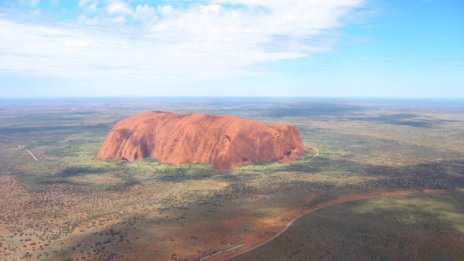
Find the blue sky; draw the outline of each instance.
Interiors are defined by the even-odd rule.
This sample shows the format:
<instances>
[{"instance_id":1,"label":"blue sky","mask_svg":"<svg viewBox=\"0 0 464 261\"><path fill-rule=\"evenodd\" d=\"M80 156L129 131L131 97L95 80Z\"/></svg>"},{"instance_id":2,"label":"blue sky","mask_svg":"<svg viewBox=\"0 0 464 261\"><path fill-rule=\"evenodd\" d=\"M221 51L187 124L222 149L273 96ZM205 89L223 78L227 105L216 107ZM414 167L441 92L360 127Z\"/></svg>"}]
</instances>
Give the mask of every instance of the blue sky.
<instances>
[{"instance_id":1,"label":"blue sky","mask_svg":"<svg viewBox=\"0 0 464 261\"><path fill-rule=\"evenodd\" d=\"M456 0L287 0L212 0L186 1L82 0L78 1L40 0L0 1L0 98L37 97L138 96L287 96L464 98L464 2Z\"/></svg>"}]
</instances>

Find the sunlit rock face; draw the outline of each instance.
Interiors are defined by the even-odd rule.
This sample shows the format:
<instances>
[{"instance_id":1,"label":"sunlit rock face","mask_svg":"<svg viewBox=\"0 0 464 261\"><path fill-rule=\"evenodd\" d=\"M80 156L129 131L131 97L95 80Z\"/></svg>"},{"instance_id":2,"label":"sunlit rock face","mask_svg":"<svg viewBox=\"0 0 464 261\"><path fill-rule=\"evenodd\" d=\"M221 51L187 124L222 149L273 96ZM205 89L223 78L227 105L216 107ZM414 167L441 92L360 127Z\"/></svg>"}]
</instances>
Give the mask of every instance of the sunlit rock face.
<instances>
[{"instance_id":1,"label":"sunlit rock face","mask_svg":"<svg viewBox=\"0 0 464 261\"><path fill-rule=\"evenodd\" d=\"M255 162L291 161L308 149L303 144L298 131L295 127L287 124L267 124L253 120L245 119L234 116L224 116L201 114L180 114L168 112L147 112L123 120L117 123L107 136L97 155L97 159L108 160L114 160L118 159L130 161L141 160L147 157L153 158L165 163L178 164L196 163L211 164L217 169L223 170Z\"/></svg>"}]
</instances>

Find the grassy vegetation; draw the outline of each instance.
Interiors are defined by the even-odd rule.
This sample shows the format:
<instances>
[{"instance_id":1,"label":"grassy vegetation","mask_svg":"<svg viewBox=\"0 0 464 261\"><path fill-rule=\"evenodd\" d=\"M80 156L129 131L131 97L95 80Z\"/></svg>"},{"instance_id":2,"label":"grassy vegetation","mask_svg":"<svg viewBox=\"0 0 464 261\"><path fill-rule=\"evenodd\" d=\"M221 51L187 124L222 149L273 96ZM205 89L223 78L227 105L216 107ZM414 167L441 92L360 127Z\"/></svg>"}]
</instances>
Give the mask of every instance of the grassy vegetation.
<instances>
[{"instance_id":1,"label":"grassy vegetation","mask_svg":"<svg viewBox=\"0 0 464 261\"><path fill-rule=\"evenodd\" d=\"M462 245L464 238L464 192L454 192L426 194L422 193L405 196L386 197L342 204L324 209L301 218L288 230L280 237L266 245L232 260L461 260L464 255L464 249Z\"/></svg>"},{"instance_id":2,"label":"grassy vegetation","mask_svg":"<svg viewBox=\"0 0 464 261\"><path fill-rule=\"evenodd\" d=\"M286 223L281 214L307 205L309 197L311 203L322 202L342 195L382 190L415 189L450 189L464 185L464 140L464 111L423 107L411 112L400 106L334 104L305 102L275 103L250 101L250 104L154 103L80 104L45 106L25 105L14 107L0 107L0 213L0 259L65 260L72 258L144 260L158 255L160 260L190 260L241 243L246 236L257 235L266 238ZM172 165L149 159L132 163L121 161L99 161L94 158L103 139L115 122L130 115L150 110L236 114L270 122L286 122L297 125L307 145L318 149L319 157L313 149L294 162L287 163L253 164L225 172L218 172L206 165ZM25 149L30 150L39 160L34 160ZM364 215L360 206L356 215Z\"/></svg>"}]
</instances>

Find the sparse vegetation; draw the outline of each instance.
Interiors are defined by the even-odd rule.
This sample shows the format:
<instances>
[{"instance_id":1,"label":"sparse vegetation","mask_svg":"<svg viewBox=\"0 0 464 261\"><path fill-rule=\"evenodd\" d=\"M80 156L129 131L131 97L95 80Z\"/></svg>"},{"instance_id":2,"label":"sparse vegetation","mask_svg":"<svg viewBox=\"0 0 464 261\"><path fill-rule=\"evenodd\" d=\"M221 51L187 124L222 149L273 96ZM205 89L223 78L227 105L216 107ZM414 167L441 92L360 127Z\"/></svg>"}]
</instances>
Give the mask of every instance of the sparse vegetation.
<instances>
[{"instance_id":1,"label":"sparse vegetation","mask_svg":"<svg viewBox=\"0 0 464 261\"><path fill-rule=\"evenodd\" d=\"M231 260L363 260L461 260L464 255L464 249L462 245L464 238L464 191L429 193L418 193L406 196L383 197L369 200L347 203L327 208L303 217L281 236L268 244L251 252L247 253Z\"/></svg>"},{"instance_id":2,"label":"sparse vegetation","mask_svg":"<svg viewBox=\"0 0 464 261\"><path fill-rule=\"evenodd\" d=\"M383 190L451 189L464 186L464 141L458 137L464 137L464 111L455 106L452 111L416 106L413 112L398 106L351 104L338 105L318 103L316 107L306 100L285 104L276 101L245 105L237 103L219 105L168 103L108 104L103 105L81 104L57 106L35 106L0 107L0 228L0 255L1 259L66 260L152 259L156 255L161 260L191 260L238 245L248 236L260 239L267 238L285 225L288 220L286 214L311 204L315 204L343 195ZM221 173L205 165L171 165L148 159L131 163L120 161L97 161L94 157L106 133L117 120L146 110L167 110L186 112L222 113L244 115L268 122L287 122L297 125L307 145L318 150L312 150L294 162L250 165ZM38 158L37 162L24 149L28 149ZM368 215L360 212L344 213L355 215ZM387 206L390 202L372 201ZM443 233L444 238L452 234ZM269 104L274 108L270 113Z\"/></svg>"}]
</instances>

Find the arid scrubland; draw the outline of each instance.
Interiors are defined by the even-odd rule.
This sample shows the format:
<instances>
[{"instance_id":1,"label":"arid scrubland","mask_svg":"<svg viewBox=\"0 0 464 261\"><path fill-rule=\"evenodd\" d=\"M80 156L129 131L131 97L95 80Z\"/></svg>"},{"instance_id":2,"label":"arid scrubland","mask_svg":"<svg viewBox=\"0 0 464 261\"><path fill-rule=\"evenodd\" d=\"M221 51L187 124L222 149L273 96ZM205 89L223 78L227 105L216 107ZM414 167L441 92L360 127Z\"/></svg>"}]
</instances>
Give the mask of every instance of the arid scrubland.
<instances>
[{"instance_id":1,"label":"arid scrubland","mask_svg":"<svg viewBox=\"0 0 464 261\"><path fill-rule=\"evenodd\" d=\"M345 195L368 192L405 190L418 191L430 189L451 190L464 186L464 106L450 106L446 104L422 105L371 103L337 103L313 100L297 100L290 102L272 100L248 101L241 102L209 103L155 101L117 102L100 105L87 101L59 105L7 104L0 106L0 237L0 260L195 260L246 242L259 242L275 234L293 218L297 210ZM134 162L95 160L95 155L106 134L115 122L131 115L150 110L240 115L271 123L286 122L297 126L306 145L313 148L294 162L247 165L227 171L217 171L206 165L171 165L148 159ZM346 215L358 215L363 203L347 206ZM452 230L460 238L463 232L451 227L444 235ZM385 201L375 199L365 204L381 204ZM327 209L316 217L339 211ZM462 200L462 193L456 193L452 196ZM315 221L308 216L307 227ZM387 208L395 202L385 202ZM331 225L319 229L331 230ZM37 162L26 150L36 156ZM239 252L241 246L231 251ZM463 210L456 210L459 216Z\"/></svg>"}]
</instances>

